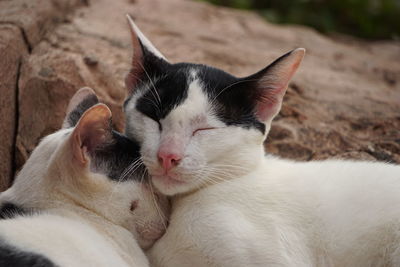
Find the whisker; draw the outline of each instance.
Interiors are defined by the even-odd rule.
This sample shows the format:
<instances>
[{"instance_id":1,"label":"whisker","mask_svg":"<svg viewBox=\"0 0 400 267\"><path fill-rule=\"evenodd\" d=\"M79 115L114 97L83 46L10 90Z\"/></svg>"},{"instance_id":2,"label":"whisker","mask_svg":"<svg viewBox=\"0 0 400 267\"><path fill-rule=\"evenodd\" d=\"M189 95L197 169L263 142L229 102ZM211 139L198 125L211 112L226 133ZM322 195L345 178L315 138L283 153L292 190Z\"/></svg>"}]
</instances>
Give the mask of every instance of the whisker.
<instances>
[{"instance_id":1,"label":"whisker","mask_svg":"<svg viewBox=\"0 0 400 267\"><path fill-rule=\"evenodd\" d=\"M166 216L165 216L158 205L157 201L156 201L154 192L153 187L151 182L150 181L149 185L152 197L153 203L161 220L165 230L167 229L167 225L165 223L167 220Z\"/></svg>"},{"instance_id":2,"label":"whisker","mask_svg":"<svg viewBox=\"0 0 400 267\"><path fill-rule=\"evenodd\" d=\"M134 161L126 167L117 181L117 182L112 189L108 197L108 201L109 203L111 199L118 186L127 176L131 174L139 168L142 164L140 157L139 159L138 159Z\"/></svg>"},{"instance_id":3,"label":"whisker","mask_svg":"<svg viewBox=\"0 0 400 267\"><path fill-rule=\"evenodd\" d=\"M152 91L153 96L158 98L156 99L158 100L160 105L162 105L161 99L158 93L158 91L157 91L153 81L141 62L139 62L140 65L145 73L151 84L154 90L154 94ZM151 89L150 90L151 92Z\"/></svg>"}]
</instances>

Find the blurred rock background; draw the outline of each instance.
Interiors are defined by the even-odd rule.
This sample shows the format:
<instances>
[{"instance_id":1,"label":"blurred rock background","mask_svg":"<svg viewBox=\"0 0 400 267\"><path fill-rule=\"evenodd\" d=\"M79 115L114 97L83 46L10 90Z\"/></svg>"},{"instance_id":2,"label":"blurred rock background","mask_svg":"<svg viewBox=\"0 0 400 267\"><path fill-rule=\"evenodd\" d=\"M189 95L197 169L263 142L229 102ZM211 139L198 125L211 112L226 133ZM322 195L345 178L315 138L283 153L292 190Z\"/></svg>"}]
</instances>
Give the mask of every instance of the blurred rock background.
<instances>
[{"instance_id":1,"label":"blurred rock background","mask_svg":"<svg viewBox=\"0 0 400 267\"><path fill-rule=\"evenodd\" d=\"M69 99L80 87L91 86L113 110L115 128L123 131L123 116L121 108L125 95L124 77L129 69L131 52L129 31L125 19L125 13L131 14L143 31L171 62L188 61L213 65L239 76L248 75L264 67L277 57L295 47L306 47L307 55L287 93L281 113L275 120L266 144L267 152L298 160L310 160L334 157L385 161L400 163L400 43L395 40L364 40L344 35L327 36L305 26L291 25L277 25L269 23L259 13L215 6L205 2L181 0L1 0L0 8L0 190L7 188L18 170L42 137L58 129L62 122ZM396 33L390 33L389 39L396 39Z\"/></svg>"}]
</instances>

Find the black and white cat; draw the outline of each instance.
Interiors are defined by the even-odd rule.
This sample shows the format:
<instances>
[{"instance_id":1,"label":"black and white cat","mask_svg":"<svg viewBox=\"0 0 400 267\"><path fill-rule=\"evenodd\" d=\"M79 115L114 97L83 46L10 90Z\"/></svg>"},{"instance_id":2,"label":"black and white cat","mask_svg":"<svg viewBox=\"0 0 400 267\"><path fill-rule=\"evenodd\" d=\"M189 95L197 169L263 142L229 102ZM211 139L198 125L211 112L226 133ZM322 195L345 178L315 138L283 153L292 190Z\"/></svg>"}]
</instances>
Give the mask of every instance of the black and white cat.
<instances>
[{"instance_id":1,"label":"black and white cat","mask_svg":"<svg viewBox=\"0 0 400 267\"><path fill-rule=\"evenodd\" d=\"M143 161L148 168L155 186L166 195L173 196L170 223L166 233L151 249L150 260L155 266L230 266L347 266L351 267L384 266L400 266L400 167L392 164L335 160L307 162L295 162L265 155L263 145L274 116L279 112L284 94L289 82L299 65L305 53L305 49L297 49L284 55L265 68L253 75L243 78L237 78L222 71L208 66L185 63L171 64L154 47L130 20L134 52L131 71L126 80L130 95L125 104L127 119L126 135L139 141Z\"/></svg>"},{"instance_id":2,"label":"black and white cat","mask_svg":"<svg viewBox=\"0 0 400 267\"><path fill-rule=\"evenodd\" d=\"M149 266L147 258L141 249L150 247L165 231L165 217L168 211L166 198L154 195L148 181L145 169L140 161L139 144L112 130L111 125L111 112L105 104L98 104L97 97L91 89L85 88L78 91L71 100L63 129L44 138L33 152L10 189L0 194L0 266L86 266Z\"/></svg>"}]
</instances>

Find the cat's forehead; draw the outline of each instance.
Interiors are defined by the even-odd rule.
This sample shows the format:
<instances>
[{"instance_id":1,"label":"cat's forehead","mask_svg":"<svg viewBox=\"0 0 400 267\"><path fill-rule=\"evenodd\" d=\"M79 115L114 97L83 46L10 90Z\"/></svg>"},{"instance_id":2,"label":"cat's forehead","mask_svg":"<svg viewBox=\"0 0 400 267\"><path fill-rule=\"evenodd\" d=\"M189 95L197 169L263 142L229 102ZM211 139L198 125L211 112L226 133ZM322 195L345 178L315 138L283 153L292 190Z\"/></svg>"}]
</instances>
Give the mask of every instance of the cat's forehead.
<instances>
[{"instance_id":1,"label":"cat's forehead","mask_svg":"<svg viewBox=\"0 0 400 267\"><path fill-rule=\"evenodd\" d=\"M68 138L73 129L71 128L65 128L67 129L62 129L43 138L35 150L37 151L44 150L50 150L54 151L55 148L59 146L62 142Z\"/></svg>"},{"instance_id":2,"label":"cat's forehead","mask_svg":"<svg viewBox=\"0 0 400 267\"><path fill-rule=\"evenodd\" d=\"M183 119L182 116L189 117L199 116L207 112L220 92L236 81L235 77L221 70L204 65L183 63L173 65L162 72L154 75L150 80L140 86L127 102L127 106L134 105L138 111L151 118L157 121L171 117L175 118L174 121Z\"/></svg>"},{"instance_id":3,"label":"cat's forehead","mask_svg":"<svg viewBox=\"0 0 400 267\"><path fill-rule=\"evenodd\" d=\"M203 85L199 79L195 76L188 86L186 97L181 104L174 107L163 119L171 123L178 123L183 122L189 120L203 120L209 108L209 102L207 97L203 89ZM193 71L193 76L195 74Z\"/></svg>"},{"instance_id":4,"label":"cat's forehead","mask_svg":"<svg viewBox=\"0 0 400 267\"><path fill-rule=\"evenodd\" d=\"M115 131L112 131L112 140L96 149L95 153L91 154L91 167L92 171L106 175L110 179L116 181L138 180L143 178L145 180L143 167L141 165L139 161L140 155L140 147L138 143ZM49 160L52 155L71 135L74 128L68 128L66 129L62 129L43 138L29 159L30 163L37 165L47 165ZM125 173L128 168L135 167L136 172Z\"/></svg>"}]
</instances>

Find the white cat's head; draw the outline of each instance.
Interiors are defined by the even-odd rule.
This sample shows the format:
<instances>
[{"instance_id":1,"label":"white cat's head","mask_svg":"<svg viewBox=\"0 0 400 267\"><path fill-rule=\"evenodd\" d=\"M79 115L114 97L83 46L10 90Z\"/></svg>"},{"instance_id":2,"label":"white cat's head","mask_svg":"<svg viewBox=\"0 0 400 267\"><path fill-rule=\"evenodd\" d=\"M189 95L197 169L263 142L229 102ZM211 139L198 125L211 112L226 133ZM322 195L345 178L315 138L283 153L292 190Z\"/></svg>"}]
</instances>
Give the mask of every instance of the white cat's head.
<instances>
[{"instance_id":1,"label":"white cat's head","mask_svg":"<svg viewBox=\"0 0 400 267\"><path fill-rule=\"evenodd\" d=\"M203 65L187 63L170 64L144 36L133 22L129 20L131 26L133 46L132 68L126 79L126 85L129 91L129 96L125 103L126 123L126 134L131 138L140 141L142 158L150 173L154 184L163 194L171 195L188 192L209 183L213 183L251 172L264 155L263 143L269 131L272 119L279 112L287 86L304 56L305 50L300 48L283 55L265 68L254 74L243 78L237 78L221 70Z\"/></svg>"},{"instance_id":2,"label":"white cat's head","mask_svg":"<svg viewBox=\"0 0 400 267\"><path fill-rule=\"evenodd\" d=\"M138 143L113 130L111 124L111 112L106 105L98 103L98 99L92 90L87 87L78 91L71 100L62 129L44 138L36 148L16 178L12 187L0 195L0 201L2 205L2 216L15 207L21 207L26 210L45 211L60 209L73 210L77 207L76 211L96 214L113 223L129 230L135 237L144 249L150 246L164 233L168 206L167 200L161 196L153 193L145 168L141 162Z\"/></svg>"}]
</instances>

